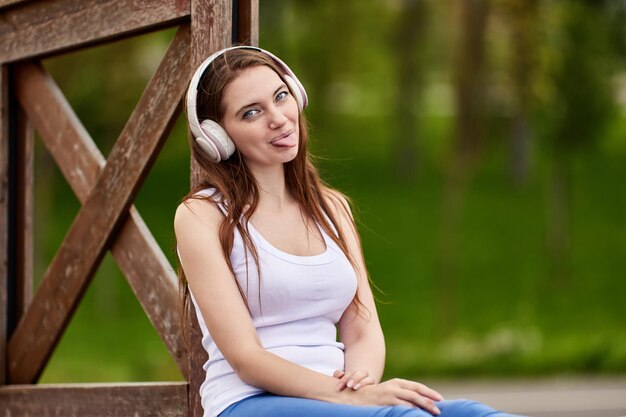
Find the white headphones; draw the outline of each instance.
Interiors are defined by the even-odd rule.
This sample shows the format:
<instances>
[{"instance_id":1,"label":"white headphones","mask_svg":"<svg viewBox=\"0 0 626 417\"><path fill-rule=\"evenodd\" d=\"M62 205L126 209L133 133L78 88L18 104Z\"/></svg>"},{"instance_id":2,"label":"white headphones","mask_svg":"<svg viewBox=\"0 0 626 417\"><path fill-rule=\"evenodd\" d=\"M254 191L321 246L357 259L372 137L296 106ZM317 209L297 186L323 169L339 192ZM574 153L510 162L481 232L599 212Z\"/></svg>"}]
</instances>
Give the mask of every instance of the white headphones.
<instances>
[{"instance_id":1,"label":"white headphones","mask_svg":"<svg viewBox=\"0 0 626 417\"><path fill-rule=\"evenodd\" d=\"M234 46L217 51L206 59L195 72L191 80L186 97L186 104L188 124L197 144L213 162L219 162L228 158L235 152L235 145L224 129L215 121L208 119L200 121L196 110L197 104L197 95L200 81L205 71L213 61L228 51L236 49L247 49L257 51L269 56L278 67L283 71L282 75L290 91L296 100L300 112L308 105L308 98L305 89L290 68L280 59L268 51L252 46Z\"/></svg>"}]
</instances>

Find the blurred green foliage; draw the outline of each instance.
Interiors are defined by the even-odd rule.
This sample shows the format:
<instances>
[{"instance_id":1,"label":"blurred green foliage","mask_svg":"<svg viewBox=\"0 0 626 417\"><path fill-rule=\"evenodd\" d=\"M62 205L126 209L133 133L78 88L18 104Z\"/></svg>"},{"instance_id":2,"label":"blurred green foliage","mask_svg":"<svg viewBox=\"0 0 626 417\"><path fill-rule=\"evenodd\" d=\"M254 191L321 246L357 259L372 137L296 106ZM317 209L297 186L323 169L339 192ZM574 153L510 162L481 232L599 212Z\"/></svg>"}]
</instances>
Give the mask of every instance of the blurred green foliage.
<instances>
[{"instance_id":1,"label":"blurred green foliage","mask_svg":"<svg viewBox=\"0 0 626 417\"><path fill-rule=\"evenodd\" d=\"M462 17L476 12L467 3L434 0L346 1L268 0L261 2L260 44L288 62L308 89L311 145L324 179L352 197L371 277L378 287L379 311L387 339L389 375L411 377L430 375L492 375L626 372L626 334L624 330L626 282L626 197L620 185L626 177L626 83L625 12L620 2L484 0L484 28L471 28L482 20ZM110 256L106 257L42 378L42 382L181 379L179 374ZM170 30L49 59L45 64L106 156L174 33ZM136 206L174 266L172 213L188 189L189 161L185 124L180 119L137 197ZM80 206L44 149L37 142L36 181L36 277L41 277ZM478 138L471 150L471 162L465 167L458 219L444 218L442 208L454 165L465 151L457 116L463 109L454 75L466 70L459 54L466 30L472 29L484 50L479 70L467 81L474 93ZM443 245L442 227L452 225L455 245ZM419 35L402 44L411 33L411 21ZM409 74L397 65L410 65Z\"/></svg>"}]
</instances>

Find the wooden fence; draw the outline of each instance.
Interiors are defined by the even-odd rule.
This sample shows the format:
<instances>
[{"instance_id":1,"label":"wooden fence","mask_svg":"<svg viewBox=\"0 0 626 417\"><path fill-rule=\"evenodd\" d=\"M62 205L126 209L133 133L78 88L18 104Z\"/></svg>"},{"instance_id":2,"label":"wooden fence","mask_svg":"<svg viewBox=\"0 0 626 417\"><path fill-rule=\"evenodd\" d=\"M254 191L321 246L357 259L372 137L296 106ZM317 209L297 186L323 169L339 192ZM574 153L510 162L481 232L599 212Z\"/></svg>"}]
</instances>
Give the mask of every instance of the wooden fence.
<instances>
[{"instance_id":1,"label":"wooden fence","mask_svg":"<svg viewBox=\"0 0 626 417\"><path fill-rule=\"evenodd\" d=\"M176 278L172 268L132 203L180 112L183 97L193 69L209 54L232 43L258 44L258 0L0 0L0 306L0 414L9 416L202 416L198 389L204 378L202 366L207 357L200 344L199 330L193 316L187 325L192 347L189 352L181 336ZM151 322L164 342L187 382L36 385L40 376L107 250L111 252ZM176 26L178 31L106 160L102 155L52 78L40 63L41 58ZM33 173L34 129L53 158L80 202L81 207L44 275L38 290L33 295ZM191 167L192 184L196 178Z\"/></svg>"}]
</instances>

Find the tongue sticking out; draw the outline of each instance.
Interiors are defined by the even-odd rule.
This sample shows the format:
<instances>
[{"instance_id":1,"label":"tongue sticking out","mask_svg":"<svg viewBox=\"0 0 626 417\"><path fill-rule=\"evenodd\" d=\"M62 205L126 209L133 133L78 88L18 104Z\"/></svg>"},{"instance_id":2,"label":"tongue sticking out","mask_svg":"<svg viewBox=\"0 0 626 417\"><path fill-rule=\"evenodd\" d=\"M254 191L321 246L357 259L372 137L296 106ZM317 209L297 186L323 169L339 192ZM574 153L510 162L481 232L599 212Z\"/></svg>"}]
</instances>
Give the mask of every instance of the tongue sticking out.
<instances>
[{"instance_id":1,"label":"tongue sticking out","mask_svg":"<svg viewBox=\"0 0 626 417\"><path fill-rule=\"evenodd\" d=\"M297 143L297 139L295 136L294 132L292 132L288 135L280 138L271 142L272 145L278 147L292 147L296 145Z\"/></svg>"}]
</instances>

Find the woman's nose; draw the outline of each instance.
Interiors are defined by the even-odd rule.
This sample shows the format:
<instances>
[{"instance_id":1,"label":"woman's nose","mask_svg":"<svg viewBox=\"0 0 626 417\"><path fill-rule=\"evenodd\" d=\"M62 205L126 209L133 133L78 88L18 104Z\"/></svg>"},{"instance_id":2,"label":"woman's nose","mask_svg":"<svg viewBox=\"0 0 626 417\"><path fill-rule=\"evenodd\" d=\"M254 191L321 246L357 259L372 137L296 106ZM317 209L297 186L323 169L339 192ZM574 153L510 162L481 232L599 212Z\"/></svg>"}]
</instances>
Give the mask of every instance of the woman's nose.
<instances>
[{"instance_id":1,"label":"woman's nose","mask_svg":"<svg viewBox=\"0 0 626 417\"><path fill-rule=\"evenodd\" d=\"M269 114L269 126L272 130L280 127L284 125L288 119L281 109L275 106L270 109Z\"/></svg>"}]
</instances>

